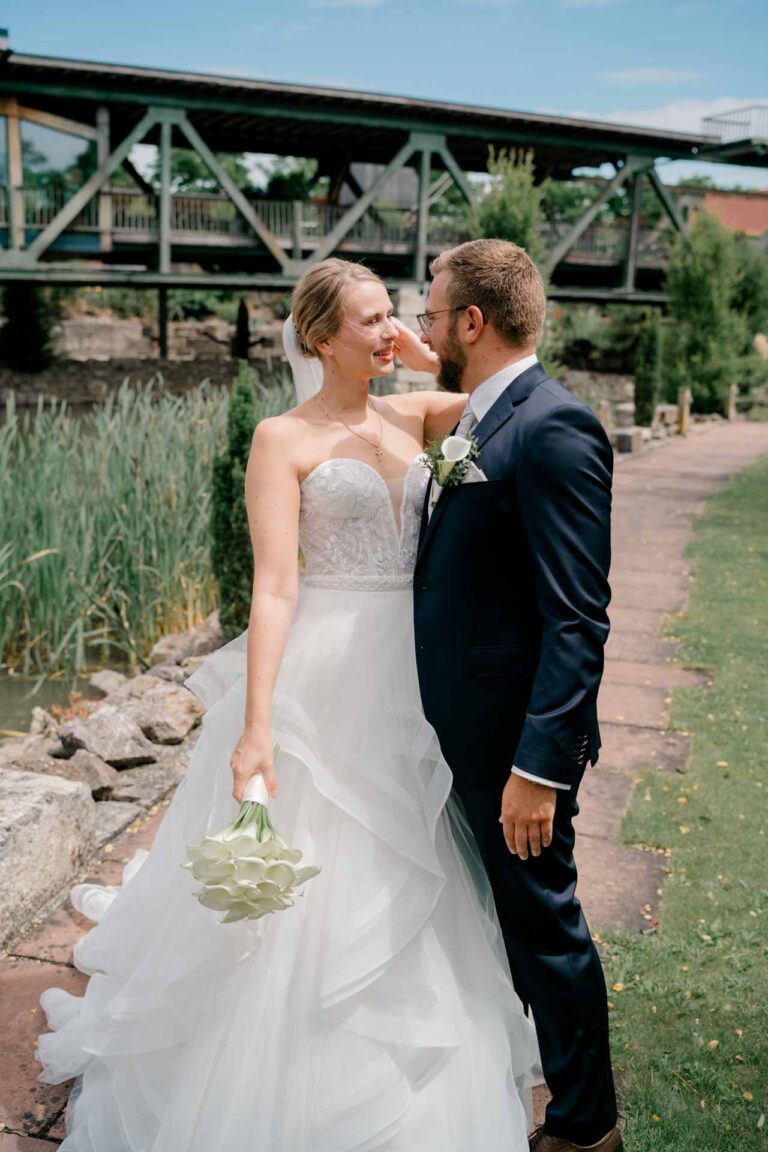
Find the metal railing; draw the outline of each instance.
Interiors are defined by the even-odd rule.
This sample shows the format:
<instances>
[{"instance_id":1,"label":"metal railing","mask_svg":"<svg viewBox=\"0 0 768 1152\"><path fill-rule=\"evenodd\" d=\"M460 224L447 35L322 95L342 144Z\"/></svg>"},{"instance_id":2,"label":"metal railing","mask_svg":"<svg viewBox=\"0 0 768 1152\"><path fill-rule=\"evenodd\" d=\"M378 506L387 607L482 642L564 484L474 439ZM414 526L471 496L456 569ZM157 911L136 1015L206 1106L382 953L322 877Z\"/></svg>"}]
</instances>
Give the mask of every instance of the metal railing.
<instances>
[{"instance_id":1,"label":"metal railing","mask_svg":"<svg viewBox=\"0 0 768 1152\"><path fill-rule=\"evenodd\" d=\"M704 118L702 122L703 134L717 138L721 143L731 143L744 140L757 139L768 140L768 105L753 105Z\"/></svg>"},{"instance_id":2,"label":"metal railing","mask_svg":"<svg viewBox=\"0 0 768 1152\"><path fill-rule=\"evenodd\" d=\"M216 239L254 243L250 228L230 199L218 193L178 192L171 196L171 231L174 244ZM311 202L252 200L252 208L284 248L308 253L337 226L349 208ZM373 250L399 246L407 251L415 246L417 229L416 211L409 208L382 206L369 209L344 236L340 248L352 251L357 247ZM158 199L136 188L109 188L105 190L110 208L112 234L122 242L156 240L158 235ZM628 222L625 218L591 224L574 245L568 258L598 263L620 262L626 253ZM72 194L60 188L23 188L22 193L25 229L43 229L53 220ZM637 258L662 264L668 255L673 232L666 226L651 228L641 223ZM428 236L432 247L448 247L469 238L460 216L431 213ZM67 233L99 232L99 197L92 199L67 229ZM549 224L544 224L540 233L545 249L552 246L560 236ZM8 227L7 190L0 186L0 227Z\"/></svg>"}]
</instances>

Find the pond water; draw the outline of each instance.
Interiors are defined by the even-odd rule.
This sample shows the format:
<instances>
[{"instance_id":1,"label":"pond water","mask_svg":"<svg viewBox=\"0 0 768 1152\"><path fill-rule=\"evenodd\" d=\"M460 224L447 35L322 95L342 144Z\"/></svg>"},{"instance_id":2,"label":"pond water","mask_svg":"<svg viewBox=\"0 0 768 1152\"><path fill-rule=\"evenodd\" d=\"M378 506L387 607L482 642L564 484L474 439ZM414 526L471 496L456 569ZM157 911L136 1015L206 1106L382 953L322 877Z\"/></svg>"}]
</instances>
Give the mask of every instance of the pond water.
<instances>
[{"instance_id":1,"label":"pond water","mask_svg":"<svg viewBox=\"0 0 768 1152\"><path fill-rule=\"evenodd\" d=\"M74 691L90 697L101 697L101 693L89 685L89 677L95 670L106 667L129 675L133 670L116 652L108 664L94 662L86 673L80 675L73 673L60 674L44 681L36 692L32 694L38 677L0 672L0 741L13 733L28 733L33 708L37 706L49 709L53 706L66 706L70 700L70 693Z\"/></svg>"}]
</instances>

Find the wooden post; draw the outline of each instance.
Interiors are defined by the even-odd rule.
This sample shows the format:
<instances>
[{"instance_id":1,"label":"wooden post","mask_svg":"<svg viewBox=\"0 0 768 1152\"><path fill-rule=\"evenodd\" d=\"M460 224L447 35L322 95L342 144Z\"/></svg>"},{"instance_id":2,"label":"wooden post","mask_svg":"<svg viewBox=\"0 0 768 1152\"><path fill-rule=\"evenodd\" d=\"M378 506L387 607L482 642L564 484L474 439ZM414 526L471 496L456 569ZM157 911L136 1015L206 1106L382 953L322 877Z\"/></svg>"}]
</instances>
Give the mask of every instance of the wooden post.
<instances>
[{"instance_id":1,"label":"wooden post","mask_svg":"<svg viewBox=\"0 0 768 1152\"><path fill-rule=\"evenodd\" d=\"M159 355L162 360L167 360L169 351L168 344L168 318L167 287L160 287L158 290L158 326L159 348Z\"/></svg>"},{"instance_id":2,"label":"wooden post","mask_svg":"<svg viewBox=\"0 0 768 1152\"><path fill-rule=\"evenodd\" d=\"M161 123L160 144L161 172L161 184L159 202L159 257L158 266L161 273L166 274L170 273L171 257L170 230L171 226L171 146L172 126L169 120L164 119Z\"/></svg>"},{"instance_id":3,"label":"wooden post","mask_svg":"<svg viewBox=\"0 0 768 1152\"><path fill-rule=\"evenodd\" d=\"M293 201L293 219L292 223L293 243L293 249L292 254L294 260L300 261L302 257L303 238L302 237L302 214L303 204L301 200Z\"/></svg>"},{"instance_id":4,"label":"wooden post","mask_svg":"<svg viewBox=\"0 0 768 1152\"><path fill-rule=\"evenodd\" d=\"M110 253L113 248L112 225L112 197L107 184L100 189L98 214L100 247L101 253ZM99 107L96 116L98 134L97 139L97 163L99 167L105 166L109 155L110 147L109 141L110 133L109 110L105 107Z\"/></svg>"},{"instance_id":5,"label":"wooden post","mask_svg":"<svg viewBox=\"0 0 768 1152\"><path fill-rule=\"evenodd\" d=\"M686 387L678 388L678 395L677 399L678 407L678 434L683 435L687 435L689 430L692 395L691 390Z\"/></svg>"},{"instance_id":6,"label":"wooden post","mask_svg":"<svg viewBox=\"0 0 768 1152\"><path fill-rule=\"evenodd\" d=\"M726 405L726 418L730 421L735 421L738 415L737 408L738 385L732 382L729 386Z\"/></svg>"},{"instance_id":7,"label":"wooden post","mask_svg":"<svg viewBox=\"0 0 768 1152\"><path fill-rule=\"evenodd\" d=\"M417 228L413 272L413 278L417 283L421 283L425 280L429 216L429 201L431 158L431 152L429 148L423 148L420 154Z\"/></svg>"},{"instance_id":8,"label":"wooden post","mask_svg":"<svg viewBox=\"0 0 768 1152\"><path fill-rule=\"evenodd\" d=\"M9 99L6 103L4 111L6 119L7 147L7 160L6 189L8 214L9 248L19 250L24 247L25 239L23 171L19 109L16 99Z\"/></svg>"}]
</instances>

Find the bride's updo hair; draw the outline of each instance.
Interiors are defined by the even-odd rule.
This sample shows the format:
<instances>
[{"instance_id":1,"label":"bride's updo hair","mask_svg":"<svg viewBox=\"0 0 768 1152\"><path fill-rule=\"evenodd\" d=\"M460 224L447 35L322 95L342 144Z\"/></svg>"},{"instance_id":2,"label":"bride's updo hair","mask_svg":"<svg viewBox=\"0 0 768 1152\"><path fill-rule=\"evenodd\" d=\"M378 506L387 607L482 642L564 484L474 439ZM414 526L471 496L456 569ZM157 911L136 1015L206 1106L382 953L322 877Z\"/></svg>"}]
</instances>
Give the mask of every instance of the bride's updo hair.
<instances>
[{"instance_id":1,"label":"bride's updo hair","mask_svg":"<svg viewBox=\"0 0 768 1152\"><path fill-rule=\"evenodd\" d=\"M301 277L292 294L291 313L304 357L318 357L317 345L335 335L340 329L344 314L344 291L348 285L360 282L384 283L377 274L363 265L337 258L329 258L313 266Z\"/></svg>"}]
</instances>

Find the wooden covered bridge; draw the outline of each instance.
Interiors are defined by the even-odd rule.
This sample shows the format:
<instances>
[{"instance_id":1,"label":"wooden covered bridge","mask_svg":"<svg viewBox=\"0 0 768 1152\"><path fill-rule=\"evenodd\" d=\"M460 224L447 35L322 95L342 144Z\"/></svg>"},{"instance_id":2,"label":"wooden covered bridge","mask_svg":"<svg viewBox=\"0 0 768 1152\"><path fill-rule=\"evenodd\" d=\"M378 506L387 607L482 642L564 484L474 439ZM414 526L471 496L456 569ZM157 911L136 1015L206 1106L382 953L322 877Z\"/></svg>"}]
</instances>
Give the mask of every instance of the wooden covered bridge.
<instances>
[{"instance_id":1,"label":"wooden covered bridge","mask_svg":"<svg viewBox=\"0 0 768 1152\"><path fill-rule=\"evenodd\" d=\"M659 159L718 159L739 151L738 163L767 162L751 142L723 141L716 128L694 135L553 116L316 87L28 55L12 52L0 31L0 112L6 123L6 173L0 192L0 282L27 280L61 284L129 285L159 289L162 319L165 288L174 287L289 288L311 263L334 253L364 259L394 285L423 284L430 255L465 238L456 219L440 211L441 198L450 184L469 197L468 173L485 171L489 148L533 148L538 176L569 180L580 169L612 168L599 197L568 229L547 231L545 263L556 299L663 301L663 269L670 235L684 226L655 169ZM229 151L315 158L331 189L325 203L256 199L232 182L216 156ZM56 190L25 185L21 125L24 120L95 144L96 168L76 189ZM171 148L193 149L220 188L216 194L173 191L171 176ZM142 142L159 147L160 187L150 186L131 163L132 148ZM606 200L624 185L630 190L631 215L610 227L594 222ZM400 207L383 202L382 195L394 175L407 168L414 172L412 203ZM641 214L641 197L647 181L663 206L663 224L647 228ZM131 186L114 186L112 176L120 167L132 176ZM371 176L364 186L352 171L362 162Z\"/></svg>"}]
</instances>

